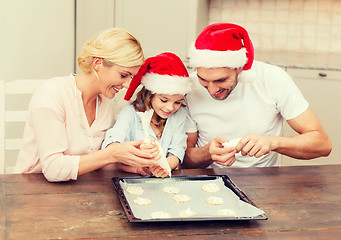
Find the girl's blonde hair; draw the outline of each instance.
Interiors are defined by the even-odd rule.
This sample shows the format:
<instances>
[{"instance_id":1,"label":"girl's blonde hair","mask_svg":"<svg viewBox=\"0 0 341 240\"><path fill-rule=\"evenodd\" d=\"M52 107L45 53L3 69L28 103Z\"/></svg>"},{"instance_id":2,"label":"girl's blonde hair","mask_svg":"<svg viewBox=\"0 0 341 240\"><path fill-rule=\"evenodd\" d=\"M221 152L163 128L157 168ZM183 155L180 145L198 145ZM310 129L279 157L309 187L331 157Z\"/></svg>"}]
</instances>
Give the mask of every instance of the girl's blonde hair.
<instances>
[{"instance_id":1,"label":"girl's blonde hair","mask_svg":"<svg viewBox=\"0 0 341 240\"><path fill-rule=\"evenodd\" d=\"M122 28L112 28L104 31L100 33L94 38L87 42L83 47L78 57L78 64L81 70L85 72L91 72L93 59L95 57L103 58L105 64L109 66L116 64L126 67L133 67L142 65L144 61L144 57L141 45L139 41L129 32Z\"/></svg>"}]
</instances>

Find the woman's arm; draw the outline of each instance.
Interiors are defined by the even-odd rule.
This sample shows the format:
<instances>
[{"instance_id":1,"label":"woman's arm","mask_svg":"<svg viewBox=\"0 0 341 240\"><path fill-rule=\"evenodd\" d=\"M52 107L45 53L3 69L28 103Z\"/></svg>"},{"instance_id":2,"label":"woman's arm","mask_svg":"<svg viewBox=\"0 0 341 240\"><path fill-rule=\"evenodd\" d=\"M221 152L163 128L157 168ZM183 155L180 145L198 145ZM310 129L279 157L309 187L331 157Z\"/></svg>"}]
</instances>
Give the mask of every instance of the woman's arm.
<instances>
[{"instance_id":1,"label":"woman's arm","mask_svg":"<svg viewBox=\"0 0 341 240\"><path fill-rule=\"evenodd\" d=\"M67 133L63 116L48 108L40 108L32 111L32 121L34 132L34 136L38 149L38 156L41 162L43 174L48 181L61 181L76 180L78 176L106 166L112 163L122 163L134 166L152 166L155 162L153 153L146 153L140 150L139 147L142 141L138 141L121 143L117 143L111 144L106 148L95 152L76 155L68 155L64 153L71 147L76 148L78 146L69 146L70 137ZM85 151L80 148L80 152Z\"/></svg>"},{"instance_id":2,"label":"woman's arm","mask_svg":"<svg viewBox=\"0 0 341 240\"><path fill-rule=\"evenodd\" d=\"M154 165L155 163L154 157L158 154L157 152L151 153L146 152L139 149L142 142L142 141L134 141L119 143L113 143L109 145L104 149L88 154L84 155L80 157L78 175L81 175L90 172L108 165L114 163L119 163L130 166L135 167L141 167L139 168L148 167Z\"/></svg>"}]
</instances>

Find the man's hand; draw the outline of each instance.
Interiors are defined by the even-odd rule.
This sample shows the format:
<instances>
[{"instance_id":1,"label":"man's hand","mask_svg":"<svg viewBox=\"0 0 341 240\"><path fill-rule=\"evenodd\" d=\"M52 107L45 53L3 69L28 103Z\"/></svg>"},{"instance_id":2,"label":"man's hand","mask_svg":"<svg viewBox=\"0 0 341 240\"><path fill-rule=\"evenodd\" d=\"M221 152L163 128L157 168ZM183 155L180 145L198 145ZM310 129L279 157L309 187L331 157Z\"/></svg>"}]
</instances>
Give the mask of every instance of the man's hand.
<instances>
[{"instance_id":1,"label":"man's hand","mask_svg":"<svg viewBox=\"0 0 341 240\"><path fill-rule=\"evenodd\" d=\"M236 152L237 152L235 148L231 146L226 148L221 144L223 143L229 141L222 137L218 136L211 142L209 148L209 152L211 156L211 159L216 163L225 166L231 166L235 161L235 156Z\"/></svg>"},{"instance_id":2,"label":"man's hand","mask_svg":"<svg viewBox=\"0 0 341 240\"><path fill-rule=\"evenodd\" d=\"M236 146L236 148L237 152L241 152L242 155L245 156L247 155L251 157L255 157L258 158L269 153L272 149L272 138L274 137L268 136L264 136L252 134L247 134L242 138Z\"/></svg>"}]
</instances>

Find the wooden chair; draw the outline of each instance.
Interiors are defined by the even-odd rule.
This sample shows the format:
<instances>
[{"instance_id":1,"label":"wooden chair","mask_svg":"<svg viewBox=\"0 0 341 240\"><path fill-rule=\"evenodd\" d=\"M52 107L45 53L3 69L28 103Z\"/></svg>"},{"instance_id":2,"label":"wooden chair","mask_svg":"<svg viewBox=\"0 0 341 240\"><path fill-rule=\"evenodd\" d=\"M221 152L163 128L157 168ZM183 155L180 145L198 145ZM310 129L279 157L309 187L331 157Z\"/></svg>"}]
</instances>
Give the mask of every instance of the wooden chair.
<instances>
[{"instance_id":1,"label":"wooden chair","mask_svg":"<svg viewBox=\"0 0 341 240\"><path fill-rule=\"evenodd\" d=\"M0 80L0 174L7 173L12 173L18 152L21 146L24 125L27 117L28 105L31 97L35 90L41 85L44 80L40 79L23 79L21 80L16 80L10 81Z\"/></svg>"}]
</instances>

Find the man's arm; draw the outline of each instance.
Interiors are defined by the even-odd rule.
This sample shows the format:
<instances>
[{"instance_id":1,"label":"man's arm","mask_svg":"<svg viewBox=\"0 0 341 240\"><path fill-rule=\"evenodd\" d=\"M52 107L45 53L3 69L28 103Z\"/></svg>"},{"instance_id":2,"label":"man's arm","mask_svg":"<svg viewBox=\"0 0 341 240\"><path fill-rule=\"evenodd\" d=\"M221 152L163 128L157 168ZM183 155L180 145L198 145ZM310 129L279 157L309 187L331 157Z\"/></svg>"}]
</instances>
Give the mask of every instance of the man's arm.
<instances>
[{"instance_id":1,"label":"man's arm","mask_svg":"<svg viewBox=\"0 0 341 240\"><path fill-rule=\"evenodd\" d=\"M280 141L275 151L282 154L295 158L302 159L310 159L323 156L328 156L332 149L332 144L327 134L321 125L318 119L313 112L309 109L308 109L297 117L287 121L291 128L296 131L300 135L289 138L285 138Z\"/></svg>"},{"instance_id":2,"label":"man's arm","mask_svg":"<svg viewBox=\"0 0 341 240\"><path fill-rule=\"evenodd\" d=\"M242 138L236 147L237 152L241 151L241 155L246 155L260 157L272 151L274 151L298 159L310 159L323 156L328 156L332 149L332 144L328 136L322 127L318 119L310 109L308 109L298 116L287 121L291 128L296 131L299 135L292 137L268 136L261 136L252 134L248 134Z\"/></svg>"},{"instance_id":3,"label":"man's arm","mask_svg":"<svg viewBox=\"0 0 341 240\"><path fill-rule=\"evenodd\" d=\"M209 143L202 147L196 147L196 145L198 137L198 132L193 132L195 133L187 133L188 136L187 141L187 148L185 154L184 160L182 164L183 169L184 168L205 168L211 164L213 162L209 153Z\"/></svg>"}]
</instances>

